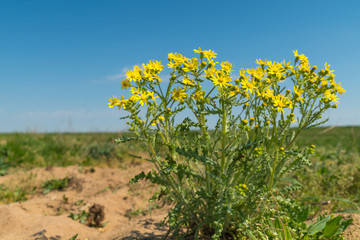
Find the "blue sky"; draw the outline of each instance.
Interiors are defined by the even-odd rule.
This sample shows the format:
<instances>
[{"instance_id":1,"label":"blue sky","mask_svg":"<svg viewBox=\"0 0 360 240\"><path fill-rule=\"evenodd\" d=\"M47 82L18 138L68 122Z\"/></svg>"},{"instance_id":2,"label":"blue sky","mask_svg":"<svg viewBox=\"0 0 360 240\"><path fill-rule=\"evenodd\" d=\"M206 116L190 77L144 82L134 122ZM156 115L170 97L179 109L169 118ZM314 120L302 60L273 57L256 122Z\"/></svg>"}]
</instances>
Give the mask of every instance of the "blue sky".
<instances>
[{"instance_id":1,"label":"blue sky","mask_svg":"<svg viewBox=\"0 0 360 240\"><path fill-rule=\"evenodd\" d=\"M125 130L126 126L119 119L121 112L107 108L107 98L121 94L120 82L126 71L136 65L155 59L165 63L168 52L180 52L189 57L194 57L193 48L211 49L218 53L218 60L228 60L234 63L236 70L255 66L256 58L265 58L278 61L294 59L292 51L296 49L308 57L312 65L322 66L326 62L330 64L336 76L336 80L348 91L340 97L339 109L331 110L325 117L330 117L329 125L360 125L360 79L359 75L360 55L360 0L334 1L178 1L174 0L160 1L92 1L88 0L66 1L35 1L0 0L0 132L27 131L47 132L62 131L116 131Z\"/></svg>"}]
</instances>

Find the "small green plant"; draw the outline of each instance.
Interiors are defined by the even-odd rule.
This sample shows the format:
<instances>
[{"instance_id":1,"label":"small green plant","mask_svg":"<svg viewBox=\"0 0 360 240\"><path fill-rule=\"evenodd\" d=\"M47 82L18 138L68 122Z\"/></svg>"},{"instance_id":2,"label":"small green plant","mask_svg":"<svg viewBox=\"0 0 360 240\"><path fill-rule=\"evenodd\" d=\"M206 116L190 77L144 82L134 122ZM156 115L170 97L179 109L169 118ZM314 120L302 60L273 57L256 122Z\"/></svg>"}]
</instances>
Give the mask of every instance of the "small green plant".
<instances>
[{"instance_id":1,"label":"small green plant","mask_svg":"<svg viewBox=\"0 0 360 240\"><path fill-rule=\"evenodd\" d=\"M0 176L6 175L7 171L10 166L9 162L6 161L7 153L7 149L3 147L0 144Z\"/></svg>"},{"instance_id":2,"label":"small green plant","mask_svg":"<svg viewBox=\"0 0 360 240\"><path fill-rule=\"evenodd\" d=\"M77 238L78 234L75 234L75 235L68 239L71 240L81 240ZM87 238L83 239L86 240L90 240Z\"/></svg>"},{"instance_id":3,"label":"small green plant","mask_svg":"<svg viewBox=\"0 0 360 240\"><path fill-rule=\"evenodd\" d=\"M88 216L89 218L89 213L84 210L79 213L71 213L70 212L69 217L75 221L78 221L83 224L87 224Z\"/></svg>"},{"instance_id":4,"label":"small green plant","mask_svg":"<svg viewBox=\"0 0 360 240\"><path fill-rule=\"evenodd\" d=\"M294 51L295 63L277 62L258 59L258 68L240 69L240 78L232 79L233 64L228 61L221 62L219 68L216 61L216 52L198 49L199 58L188 58L178 53L168 55L168 66L171 70L169 82L162 83L159 74L164 68L161 62L153 60L141 68L137 66L126 74L126 78L121 83L122 89L130 89L130 98L123 96L110 98L108 104L111 109L115 106L128 112L127 123L135 136L119 138L117 142L121 143L133 140L139 140L145 143L155 170L137 175L132 182L145 179L161 186L161 190L157 197L169 196L175 203L166 220L173 238L178 238L181 230L187 229L187 235L195 239L203 237L238 239L247 238L262 239L273 238L270 228L281 228L284 233L283 239L317 239L311 235L298 231L297 224L302 224L306 219L300 217L302 206L291 194L300 187L283 183L283 178L298 170L310 165L309 157L315 153L315 145L298 148L295 143L300 134L306 129L318 126L327 121L322 119L322 114L328 109L337 107L338 95L346 91L335 81L333 72L325 62L325 68L318 71L316 66L311 66L306 56ZM216 123L212 131L209 125L209 121Z\"/></svg>"},{"instance_id":5,"label":"small green plant","mask_svg":"<svg viewBox=\"0 0 360 240\"><path fill-rule=\"evenodd\" d=\"M29 193L26 189L19 187L18 187L15 189L11 189L7 186L2 184L0 184L0 202L4 203L19 202L25 201L28 199L28 195L30 192ZM36 189L36 187L34 187L31 192L34 192Z\"/></svg>"},{"instance_id":6,"label":"small green plant","mask_svg":"<svg viewBox=\"0 0 360 240\"><path fill-rule=\"evenodd\" d=\"M71 240L77 240L77 238L78 234L76 234L70 238L68 239Z\"/></svg>"},{"instance_id":7,"label":"small green plant","mask_svg":"<svg viewBox=\"0 0 360 240\"><path fill-rule=\"evenodd\" d=\"M66 177L62 179L54 179L48 180L42 184L43 193L46 194L54 190L58 190L59 191L63 190L67 187L68 187L71 182L72 178L70 177Z\"/></svg>"},{"instance_id":8,"label":"small green plant","mask_svg":"<svg viewBox=\"0 0 360 240\"><path fill-rule=\"evenodd\" d=\"M132 210L130 209L126 211L125 216L126 217L130 219L137 216L145 216L148 212L147 210L143 210L140 208L136 210Z\"/></svg>"}]
</instances>

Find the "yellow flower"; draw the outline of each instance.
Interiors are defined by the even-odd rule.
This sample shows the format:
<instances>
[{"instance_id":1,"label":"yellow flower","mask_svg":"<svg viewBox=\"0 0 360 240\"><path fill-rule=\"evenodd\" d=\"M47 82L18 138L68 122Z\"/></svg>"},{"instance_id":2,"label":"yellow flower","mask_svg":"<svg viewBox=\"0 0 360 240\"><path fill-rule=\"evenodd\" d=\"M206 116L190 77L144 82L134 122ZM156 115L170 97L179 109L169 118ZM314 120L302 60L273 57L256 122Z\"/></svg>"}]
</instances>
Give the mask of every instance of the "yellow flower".
<instances>
[{"instance_id":1,"label":"yellow flower","mask_svg":"<svg viewBox=\"0 0 360 240\"><path fill-rule=\"evenodd\" d=\"M257 59L256 62L256 64L261 65L265 65L267 62L266 58L265 60L259 59Z\"/></svg>"},{"instance_id":2,"label":"yellow flower","mask_svg":"<svg viewBox=\"0 0 360 240\"><path fill-rule=\"evenodd\" d=\"M294 51L293 52L295 57L298 58L303 66L303 67L309 64L308 58L303 54L298 54L298 51L296 50Z\"/></svg>"},{"instance_id":3,"label":"yellow flower","mask_svg":"<svg viewBox=\"0 0 360 240\"><path fill-rule=\"evenodd\" d=\"M254 81L250 81L249 82L248 77L244 78L241 81L241 86L243 90L244 88L245 92L249 92L248 91L252 94L257 87L256 88L255 83Z\"/></svg>"},{"instance_id":4,"label":"yellow flower","mask_svg":"<svg viewBox=\"0 0 360 240\"><path fill-rule=\"evenodd\" d=\"M298 51L297 50L293 50L294 56L296 57L300 56L298 54Z\"/></svg>"},{"instance_id":5,"label":"yellow flower","mask_svg":"<svg viewBox=\"0 0 360 240\"><path fill-rule=\"evenodd\" d=\"M335 71L329 69L330 67L330 65L326 63L325 62L324 68L325 66L325 74L329 75L333 72Z\"/></svg>"},{"instance_id":6,"label":"yellow flower","mask_svg":"<svg viewBox=\"0 0 360 240\"><path fill-rule=\"evenodd\" d=\"M148 100L148 95L146 91L141 91L140 98L139 97L140 102L139 102L142 107L145 103L147 106Z\"/></svg>"},{"instance_id":7,"label":"yellow flower","mask_svg":"<svg viewBox=\"0 0 360 240\"><path fill-rule=\"evenodd\" d=\"M240 90L238 86L234 85L233 88L234 89L229 92L229 97L235 96L236 95L240 93Z\"/></svg>"},{"instance_id":8,"label":"yellow flower","mask_svg":"<svg viewBox=\"0 0 360 240\"><path fill-rule=\"evenodd\" d=\"M114 106L119 104L120 102L119 98L115 96L114 95L112 99L111 97L108 101L109 101L108 106L109 104L109 108L113 108Z\"/></svg>"},{"instance_id":9,"label":"yellow flower","mask_svg":"<svg viewBox=\"0 0 360 240\"><path fill-rule=\"evenodd\" d=\"M123 95L121 95L121 100L119 102L118 106L119 110L120 110L122 106L125 110L126 109L126 105L129 101L130 100L125 100Z\"/></svg>"},{"instance_id":10,"label":"yellow flower","mask_svg":"<svg viewBox=\"0 0 360 240\"><path fill-rule=\"evenodd\" d=\"M257 67L256 69L250 68L252 69L247 69L248 74L249 74L254 77L260 80L264 77L265 73L261 67Z\"/></svg>"},{"instance_id":11,"label":"yellow flower","mask_svg":"<svg viewBox=\"0 0 360 240\"><path fill-rule=\"evenodd\" d=\"M282 63L277 63L274 61L275 62L268 61L268 66L267 70L268 74L271 74L276 75L277 78L281 78L282 76L282 72L286 70L282 67Z\"/></svg>"},{"instance_id":12,"label":"yellow flower","mask_svg":"<svg viewBox=\"0 0 360 240\"><path fill-rule=\"evenodd\" d=\"M154 73L158 73L162 71L163 69L163 64L162 66L161 61L150 60L148 64L146 65L143 64L143 67L145 71L149 71Z\"/></svg>"},{"instance_id":13,"label":"yellow flower","mask_svg":"<svg viewBox=\"0 0 360 240\"><path fill-rule=\"evenodd\" d=\"M131 85L130 80L126 79L125 79L121 81L121 88L126 90L127 88L131 87Z\"/></svg>"},{"instance_id":14,"label":"yellow flower","mask_svg":"<svg viewBox=\"0 0 360 240\"><path fill-rule=\"evenodd\" d=\"M126 74L126 79L129 79L131 81L140 81L142 78L142 72L140 68L136 65L136 67L135 65L133 71L128 71Z\"/></svg>"},{"instance_id":15,"label":"yellow flower","mask_svg":"<svg viewBox=\"0 0 360 240\"><path fill-rule=\"evenodd\" d=\"M184 99L185 98L187 97L187 93L185 93L185 88L179 88L179 85L178 87L173 89L173 92L171 92L171 98L176 101L180 101L178 102L183 103Z\"/></svg>"},{"instance_id":16,"label":"yellow flower","mask_svg":"<svg viewBox=\"0 0 360 240\"><path fill-rule=\"evenodd\" d=\"M191 58L193 59L184 62L184 67L183 69L185 72L194 71L198 68L198 59L196 58Z\"/></svg>"},{"instance_id":17,"label":"yellow flower","mask_svg":"<svg viewBox=\"0 0 360 240\"><path fill-rule=\"evenodd\" d=\"M166 119L162 116L159 116L160 121L164 121Z\"/></svg>"},{"instance_id":18,"label":"yellow flower","mask_svg":"<svg viewBox=\"0 0 360 240\"><path fill-rule=\"evenodd\" d=\"M168 68L175 68L179 66L177 62L170 62L166 65L168 65Z\"/></svg>"},{"instance_id":19,"label":"yellow flower","mask_svg":"<svg viewBox=\"0 0 360 240\"><path fill-rule=\"evenodd\" d=\"M289 64L291 64L290 60L289 62L284 64L284 68L286 69L293 70L293 66Z\"/></svg>"},{"instance_id":20,"label":"yellow flower","mask_svg":"<svg viewBox=\"0 0 360 240\"><path fill-rule=\"evenodd\" d=\"M224 62L221 62L221 64L222 70L228 74L232 71L233 65L233 64L228 61Z\"/></svg>"},{"instance_id":21,"label":"yellow flower","mask_svg":"<svg viewBox=\"0 0 360 240\"><path fill-rule=\"evenodd\" d=\"M337 95L333 94L332 93L329 97L329 101L330 100L333 102L340 103L338 102L339 98L338 100Z\"/></svg>"},{"instance_id":22,"label":"yellow flower","mask_svg":"<svg viewBox=\"0 0 360 240\"><path fill-rule=\"evenodd\" d=\"M325 91L324 95L327 99L328 100L338 103L339 103L338 100L339 100L335 94L333 93L331 93L333 92L329 89Z\"/></svg>"},{"instance_id":23,"label":"yellow flower","mask_svg":"<svg viewBox=\"0 0 360 240\"><path fill-rule=\"evenodd\" d=\"M154 72L149 69L145 69L147 70L144 70L144 79L145 79L151 82L156 79L158 79L160 82L161 80Z\"/></svg>"},{"instance_id":24,"label":"yellow flower","mask_svg":"<svg viewBox=\"0 0 360 240\"><path fill-rule=\"evenodd\" d=\"M231 81L231 77L226 74L225 74L222 72L217 72L216 75L211 77L211 79L213 82L215 86L220 86L220 88L225 87L231 85L229 82Z\"/></svg>"},{"instance_id":25,"label":"yellow flower","mask_svg":"<svg viewBox=\"0 0 360 240\"><path fill-rule=\"evenodd\" d=\"M304 98L301 97L301 96L304 91L304 90L297 86L294 86L294 92L297 100L299 100L303 103Z\"/></svg>"},{"instance_id":26,"label":"yellow flower","mask_svg":"<svg viewBox=\"0 0 360 240\"><path fill-rule=\"evenodd\" d=\"M133 87L131 87L131 93L134 94L140 94L140 92L139 88Z\"/></svg>"},{"instance_id":27,"label":"yellow flower","mask_svg":"<svg viewBox=\"0 0 360 240\"><path fill-rule=\"evenodd\" d=\"M145 93L149 96L147 97L151 97L151 98L154 102L157 97L158 99L158 96L154 96L154 92L147 91L147 93Z\"/></svg>"},{"instance_id":28,"label":"yellow flower","mask_svg":"<svg viewBox=\"0 0 360 240\"><path fill-rule=\"evenodd\" d=\"M287 107L287 102L288 104L287 98L282 94L280 94L276 96L273 99L273 103L274 107L277 107L277 111L280 111L284 113L284 109L283 108Z\"/></svg>"},{"instance_id":29,"label":"yellow flower","mask_svg":"<svg viewBox=\"0 0 360 240\"><path fill-rule=\"evenodd\" d=\"M346 90L342 88L340 84L342 83L339 82L338 84L334 82L333 85L337 93L341 94L340 95L344 93L345 91L346 93Z\"/></svg>"},{"instance_id":30,"label":"yellow flower","mask_svg":"<svg viewBox=\"0 0 360 240\"><path fill-rule=\"evenodd\" d=\"M241 77L245 78L247 76L245 74L247 70L242 68L243 69L240 69L239 73Z\"/></svg>"},{"instance_id":31,"label":"yellow flower","mask_svg":"<svg viewBox=\"0 0 360 240\"><path fill-rule=\"evenodd\" d=\"M132 102L138 102L136 101L140 100L140 98L141 98L139 94L134 94L131 96L130 97L128 100Z\"/></svg>"},{"instance_id":32,"label":"yellow flower","mask_svg":"<svg viewBox=\"0 0 360 240\"><path fill-rule=\"evenodd\" d=\"M194 49L195 54L196 53L203 54L203 52L205 51L201 50L200 46L198 50Z\"/></svg>"},{"instance_id":33,"label":"yellow flower","mask_svg":"<svg viewBox=\"0 0 360 240\"><path fill-rule=\"evenodd\" d=\"M205 57L209 60L212 58L216 58L217 52L216 54L213 50L212 52L210 49L208 50L203 51L204 57Z\"/></svg>"},{"instance_id":34,"label":"yellow flower","mask_svg":"<svg viewBox=\"0 0 360 240\"><path fill-rule=\"evenodd\" d=\"M204 71L206 75L206 78L210 79L220 70L215 69L217 68L211 67L209 69L205 70Z\"/></svg>"},{"instance_id":35,"label":"yellow flower","mask_svg":"<svg viewBox=\"0 0 360 240\"><path fill-rule=\"evenodd\" d=\"M204 98L205 91L200 90L195 92L194 93L192 96L193 99L197 101L201 101L205 99Z\"/></svg>"},{"instance_id":36,"label":"yellow flower","mask_svg":"<svg viewBox=\"0 0 360 240\"><path fill-rule=\"evenodd\" d=\"M168 67L171 68L175 68L181 65L187 60L186 57L183 56L179 53L169 53L168 56L168 60L169 62Z\"/></svg>"},{"instance_id":37,"label":"yellow flower","mask_svg":"<svg viewBox=\"0 0 360 240\"><path fill-rule=\"evenodd\" d=\"M214 62L214 60L212 59L210 60L208 60L208 66L211 67L215 67L215 65L219 62Z\"/></svg>"},{"instance_id":38,"label":"yellow flower","mask_svg":"<svg viewBox=\"0 0 360 240\"><path fill-rule=\"evenodd\" d=\"M324 78L322 78L321 81L321 86L327 86L328 82L328 80Z\"/></svg>"},{"instance_id":39,"label":"yellow flower","mask_svg":"<svg viewBox=\"0 0 360 240\"><path fill-rule=\"evenodd\" d=\"M195 86L194 85L194 81L190 80L186 75L186 78L185 76L182 82L182 83L191 87Z\"/></svg>"}]
</instances>

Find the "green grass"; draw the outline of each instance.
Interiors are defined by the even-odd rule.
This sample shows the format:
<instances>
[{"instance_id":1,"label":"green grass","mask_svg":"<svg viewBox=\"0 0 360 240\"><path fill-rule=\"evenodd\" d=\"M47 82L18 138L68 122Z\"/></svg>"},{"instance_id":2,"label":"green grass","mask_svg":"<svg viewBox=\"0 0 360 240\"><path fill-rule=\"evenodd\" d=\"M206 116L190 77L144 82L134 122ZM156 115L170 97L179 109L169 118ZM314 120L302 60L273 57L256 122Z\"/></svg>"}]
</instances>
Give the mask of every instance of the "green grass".
<instances>
[{"instance_id":1,"label":"green grass","mask_svg":"<svg viewBox=\"0 0 360 240\"><path fill-rule=\"evenodd\" d=\"M316 154L311 160L312 166L296 173L292 178L302 184L302 189L296 192L297 197L312 205L314 211L320 211L325 209L329 211L360 210L360 127L338 127L334 128L317 128L308 130L298 139L297 146L308 146L312 144L316 145Z\"/></svg>"},{"instance_id":2,"label":"green grass","mask_svg":"<svg viewBox=\"0 0 360 240\"><path fill-rule=\"evenodd\" d=\"M114 139L122 135L117 133L52 133L48 134L26 133L12 133L8 134L0 134L0 175L3 175L7 169L16 168L22 168L29 169L37 167L78 165L85 166L104 166L117 167L120 163L129 159L128 152L134 152L145 151L140 144L128 143L119 145L115 143Z\"/></svg>"}]
</instances>

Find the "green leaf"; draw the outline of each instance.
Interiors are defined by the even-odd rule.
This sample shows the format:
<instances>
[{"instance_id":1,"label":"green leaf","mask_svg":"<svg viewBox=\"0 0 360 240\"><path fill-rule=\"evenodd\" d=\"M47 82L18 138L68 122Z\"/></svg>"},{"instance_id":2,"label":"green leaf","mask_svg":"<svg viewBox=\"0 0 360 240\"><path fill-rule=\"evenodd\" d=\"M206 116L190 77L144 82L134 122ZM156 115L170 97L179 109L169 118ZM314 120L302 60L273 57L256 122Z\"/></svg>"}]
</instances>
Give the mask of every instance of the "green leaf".
<instances>
[{"instance_id":1,"label":"green leaf","mask_svg":"<svg viewBox=\"0 0 360 240\"><path fill-rule=\"evenodd\" d=\"M300 212L298 215L297 220L299 222L304 222L308 219L309 215L309 209L308 207L304 207Z\"/></svg>"},{"instance_id":2,"label":"green leaf","mask_svg":"<svg viewBox=\"0 0 360 240\"><path fill-rule=\"evenodd\" d=\"M250 230L246 230L247 236L248 236L250 240L257 240L257 239L252 233Z\"/></svg>"},{"instance_id":3,"label":"green leaf","mask_svg":"<svg viewBox=\"0 0 360 240\"><path fill-rule=\"evenodd\" d=\"M308 235L313 235L323 230L326 225L326 222L330 220L331 219L330 216L327 217L309 226L308 231Z\"/></svg>"},{"instance_id":4,"label":"green leaf","mask_svg":"<svg viewBox=\"0 0 360 240\"><path fill-rule=\"evenodd\" d=\"M352 218L347 220L341 221L339 228L338 228L336 233L335 236L340 234L344 232L347 228L353 221L353 219Z\"/></svg>"},{"instance_id":5,"label":"green leaf","mask_svg":"<svg viewBox=\"0 0 360 240\"><path fill-rule=\"evenodd\" d=\"M73 236L68 240L76 240L76 239L78 235L79 234L77 234Z\"/></svg>"},{"instance_id":6,"label":"green leaf","mask_svg":"<svg viewBox=\"0 0 360 240\"><path fill-rule=\"evenodd\" d=\"M338 229L339 228L342 217L341 216L337 216L337 217L332 219L327 222L325 227L323 231L323 233L326 238L330 238L330 237L334 236Z\"/></svg>"},{"instance_id":7,"label":"green leaf","mask_svg":"<svg viewBox=\"0 0 360 240\"><path fill-rule=\"evenodd\" d=\"M360 211L359 210L351 209L344 209L346 210L342 210L333 212L334 213L355 213L360 214Z\"/></svg>"},{"instance_id":8,"label":"green leaf","mask_svg":"<svg viewBox=\"0 0 360 240\"><path fill-rule=\"evenodd\" d=\"M284 229L285 238L283 239L288 240L292 240L293 239L290 231L288 227L286 225Z\"/></svg>"},{"instance_id":9,"label":"green leaf","mask_svg":"<svg viewBox=\"0 0 360 240\"><path fill-rule=\"evenodd\" d=\"M277 230L281 230L283 228L282 225L281 221L277 216L275 220L274 226Z\"/></svg>"},{"instance_id":10,"label":"green leaf","mask_svg":"<svg viewBox=\"0 0 360 240\"><path fill-rule=\"evenodd\" d=\"M324 200L330 200L343 202L353 206L357 208L358 208L358 205L355 203L347 199L341 198L327 198Z\"/></svg>"}]
</instances>

